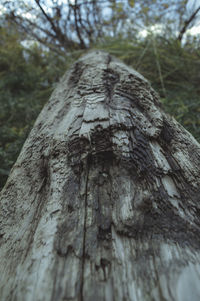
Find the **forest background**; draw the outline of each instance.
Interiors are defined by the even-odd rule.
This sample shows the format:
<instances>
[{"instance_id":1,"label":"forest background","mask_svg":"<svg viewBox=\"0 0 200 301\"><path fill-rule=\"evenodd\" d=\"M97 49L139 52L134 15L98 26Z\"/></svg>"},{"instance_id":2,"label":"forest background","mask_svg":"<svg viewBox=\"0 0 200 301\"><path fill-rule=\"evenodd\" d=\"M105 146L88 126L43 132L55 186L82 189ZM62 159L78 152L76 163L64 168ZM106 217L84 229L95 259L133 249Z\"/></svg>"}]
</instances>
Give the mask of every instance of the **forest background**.
<instances>
[{"instance_id":1,"label":"forest background","mask_svg":"<svg viewBox=\"0 0 200 301\"><path fill-rule=\"evenodd\" d=\"M119 58L145 76L160 95L165 110L175 117L200 143L200 0L162 0L126 0L122 1L114 0L23 0L13 0L7 1L1 0L0 5L0 189L4 185L12 166L15 162L24 142L32 127L36 118L63 74L77 58L90 49L102 49Z\"/></svg>"}]
</instances>

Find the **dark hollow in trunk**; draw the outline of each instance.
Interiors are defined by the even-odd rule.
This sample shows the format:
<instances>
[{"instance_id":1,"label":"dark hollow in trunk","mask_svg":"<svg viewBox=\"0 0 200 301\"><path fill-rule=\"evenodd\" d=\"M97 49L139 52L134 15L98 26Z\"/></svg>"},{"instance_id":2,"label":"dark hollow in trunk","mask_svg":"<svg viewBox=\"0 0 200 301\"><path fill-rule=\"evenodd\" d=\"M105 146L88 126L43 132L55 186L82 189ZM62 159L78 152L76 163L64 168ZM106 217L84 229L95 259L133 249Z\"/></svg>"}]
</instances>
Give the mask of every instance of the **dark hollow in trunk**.
<instances>
[{"instance_id":1,"label":"dark hollow in trunk","mask_svg":"<svg viewBox=\"0 0 200 301\"><path fill-rule=\"evenodd\" d=\"M97 51L88 54L77 61L63 78L39 116L1 194L0 212L0 301L154 301L200 301L200 218L200 146L192 136L172 118L164 113L157 95L143 76L106 53Z\"/></svg>"}]
</instances>

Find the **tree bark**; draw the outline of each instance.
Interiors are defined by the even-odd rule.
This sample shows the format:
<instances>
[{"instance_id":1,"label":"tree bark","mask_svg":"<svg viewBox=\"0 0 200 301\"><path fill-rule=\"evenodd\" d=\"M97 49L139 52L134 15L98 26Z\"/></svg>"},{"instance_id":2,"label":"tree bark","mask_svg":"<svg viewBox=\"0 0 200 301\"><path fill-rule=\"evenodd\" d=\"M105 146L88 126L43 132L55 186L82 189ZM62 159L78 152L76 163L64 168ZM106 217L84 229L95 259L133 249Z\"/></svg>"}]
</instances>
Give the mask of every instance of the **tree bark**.
<instances>
[{"instance_id":1,"label":"tree bark","mask_svg":"<svg viewBox=\"0 0 200 301\"><path fill-rule=\"evenodd\" d=\"M200 222L199 218L200 208L200 146L189 132L163 111L157 95L144 77L118 60L103 52L94 51L79 59L63 78L38 118L34 127L29 136L1 194L0 271L0 300L5 301L94 301L149 301L153 300L200 301Z\"/></svg>"}]
</instances>

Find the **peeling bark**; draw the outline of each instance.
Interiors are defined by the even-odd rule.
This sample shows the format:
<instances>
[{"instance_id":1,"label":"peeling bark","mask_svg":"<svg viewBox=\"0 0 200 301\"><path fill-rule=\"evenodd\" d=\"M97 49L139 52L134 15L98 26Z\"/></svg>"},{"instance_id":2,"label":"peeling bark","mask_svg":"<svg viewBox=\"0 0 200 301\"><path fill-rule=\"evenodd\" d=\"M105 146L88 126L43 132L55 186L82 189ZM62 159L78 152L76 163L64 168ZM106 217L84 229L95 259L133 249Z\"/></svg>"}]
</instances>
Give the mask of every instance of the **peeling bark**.
<instances>
[{"instance_id":1,"label":"peeling bark","mask_svg":"<svg viewBox=\"0 0 200 301\"><path fill-rule=\"evenodd\" d=\"M86 301L137 301L166 300L177 301L200 301L200 201L200 146L192 136L177 122L163 112L157 95L143 76L106 53L97 51L88 54L80 59L63 78L38 118L1 194L0 271L0 301L65 301L69 300Z\"/></svg>"}]
</instances>

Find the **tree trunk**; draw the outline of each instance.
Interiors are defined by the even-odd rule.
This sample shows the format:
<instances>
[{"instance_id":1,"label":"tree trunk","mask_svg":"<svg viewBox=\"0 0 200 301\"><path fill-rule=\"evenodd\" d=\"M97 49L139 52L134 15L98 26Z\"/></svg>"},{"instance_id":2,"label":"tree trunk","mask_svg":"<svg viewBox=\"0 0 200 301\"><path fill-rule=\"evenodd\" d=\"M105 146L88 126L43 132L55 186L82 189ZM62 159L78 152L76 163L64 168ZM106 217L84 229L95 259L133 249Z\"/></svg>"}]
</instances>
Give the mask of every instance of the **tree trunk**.
<instances>
[{"instance_id":1,"label":"tree trunk","mask_svg":"<svg viewBox=\"0 0 200 301\"><path fill-rule=\"evenodd\" d=\"M200 201L200 146L190 134L172 118L164 113L157 95L143 76L116 59L103 52L96 51L88 54L77 61L69 72L65 75L41 113L23 148L21 153L1 194L0 295L1 301L143 301L159 300L188 301L200 301L200 295Z\"/></svg>"}]
</instances>

